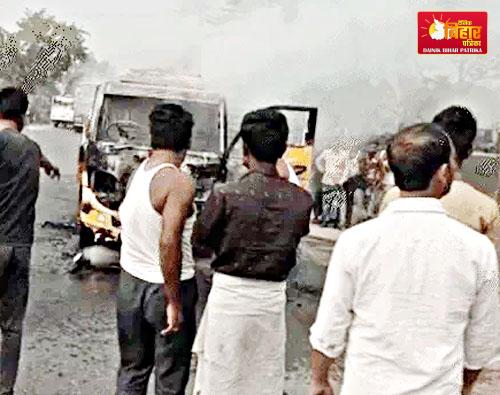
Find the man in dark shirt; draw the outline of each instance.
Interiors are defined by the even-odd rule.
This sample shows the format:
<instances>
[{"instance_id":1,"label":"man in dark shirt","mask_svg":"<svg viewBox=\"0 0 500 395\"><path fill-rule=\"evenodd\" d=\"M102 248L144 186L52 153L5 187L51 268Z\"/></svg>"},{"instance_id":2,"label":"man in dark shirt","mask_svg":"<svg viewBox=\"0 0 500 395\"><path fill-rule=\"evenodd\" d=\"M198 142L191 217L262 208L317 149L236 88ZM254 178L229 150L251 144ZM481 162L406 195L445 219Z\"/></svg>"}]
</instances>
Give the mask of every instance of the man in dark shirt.
<instances>
[{"instance_id":1,"label":"man in dark shirt","mask_svg":"<svg viewBox=\"0 0 500 395\"><path fill-rule=\"evenodd\" d=\"M29 265L32 245L34 237L35 206L39 188L39 170L41 166L51 176L59 176L59 171L44 158L38 145L20 132L24 125L23 119L28 107L28 100L26 94L14 88L7 88L0 91L0 326L2 337L0 360L0 395L13 394L19 359L23 321L27 303L29 283Z\"/></svg>"},{"instance_id":2,"label":"man in dark shirt","mask_svg":"<svg viewBox=\"0 0 500 395\"><path fill-rule=\"evenodd\" d=\"M276 161L285 153L288 134L286 119L281 113L271 110L260 110L245 115L242 125L242 137L244 144L244 159L250 171L238 181L216 187L207 202L195 228L194 242L211 247L217 256L211 265L215 271L212 287L193 351L198 354L198 366L195 390L203 394L247 394L282 393L284 382L284 362L286 333L285 322L285 280L296 262L296 250L301 238L309 232L309 223L313 202L309 193L281 178L276 170Z\"/></svg>"}]
</instances>

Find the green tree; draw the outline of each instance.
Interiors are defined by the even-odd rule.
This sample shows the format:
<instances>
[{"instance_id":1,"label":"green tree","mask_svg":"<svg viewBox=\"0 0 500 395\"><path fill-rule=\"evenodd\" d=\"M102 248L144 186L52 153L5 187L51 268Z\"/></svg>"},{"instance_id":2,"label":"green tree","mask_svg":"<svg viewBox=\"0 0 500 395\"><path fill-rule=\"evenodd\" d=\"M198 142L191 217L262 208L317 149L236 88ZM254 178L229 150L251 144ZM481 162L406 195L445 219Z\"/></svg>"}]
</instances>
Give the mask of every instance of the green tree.
<instances>
[{"instance_id":1,"label":"green tree","mask_svg":"<svg viewBox=\"0 0 500 395\"><path fill-rule=\"evenodd\" d=\"M35 12L26 10L24 17L18 20L16 32L8 32L0 27L0 80L3 84L20 85L30 74L34 74L37 65L44 69L42 77L37 79L37 92L46 88L54 87L56 83L60 80L71 66L85 61L88 55L88 51L84 43L87 33L74 25L58 21L43 9ZM48 59L43 58L51 48L55 48L58 56Z\"/></svg>"},{"instance_id":2,"label":"green tree","mask_svg":"<svg viewBox=\"0 0 500 395\"><path fill-rule=\"evenodd\" d=\"M30 95L30 118L37 121L47 121L50 108L50 100L52 96L61 93L61 83L73 69L84 63L89 56L89 52L85 46L85 40L87 33L74 25L59 21L43 9L35 12L29 10L25 10L25 15L18 21L16 31L10 32L0 26L0 86L12 85L25 88ZM46 56L51 53L57 56Z\"/></svg>"}]
</instances>

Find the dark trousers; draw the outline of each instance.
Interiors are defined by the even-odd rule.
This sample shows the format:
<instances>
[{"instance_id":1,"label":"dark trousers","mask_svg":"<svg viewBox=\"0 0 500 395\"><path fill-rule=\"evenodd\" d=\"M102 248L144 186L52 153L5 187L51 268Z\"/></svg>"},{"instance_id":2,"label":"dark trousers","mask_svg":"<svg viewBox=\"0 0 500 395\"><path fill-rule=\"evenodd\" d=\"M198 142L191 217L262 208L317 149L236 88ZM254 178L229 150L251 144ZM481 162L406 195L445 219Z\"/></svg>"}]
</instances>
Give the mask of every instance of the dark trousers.
<instances>
[{"instance_id":1,"label":"dark trousers","mask_svg":"<svg viewBox=\"0 0 500 395\"><path fill-rule=\"evenodd\" d=\"M367 187L367 183L361 175L357 175L348 179L343 185L344 189L346 192L346 213L345 228L351 226L354 198L354 193L359 189L365 191Z\"/></svg>"},{"instance_id":2,"label":"dark trousers","mask_svg":"<svg viewBox=\"0 0 500 395\"><path fill-rule=\"evenodd\" d=\"M29 288L29 270L31 254L31 246L13 247L4 245L0 245L0 267L3 272L0 278L0 326L2 337L0 357L0 395L12 395L17 374L21 349L22 329L27 304Z\"/></svg>"},{"instance_id":3,"label":"dark trousers","mask_svg":"<svg viewBox=\"0 0 500 395\"><path fill-rule=\"evenodd\" d=\"M207 303L209 294L212 286L212 280L214 272L210 264L213 259L197 259L196 264L196 274L195 276L197 285L198 295L198 299L196 309L196 322L198 327L201 321L203 314L205 308Z\"/></svg>"},{"instance_id":4,"label":"dark trousers","mask_svg":"<svg viewBox=\"0 0 500 395\"><path fill-rule=\"evenodd\" d=\"M155 395L161 395L172 394L183 395L189 378L191 357L191 350L195 335L196 328L195 307L197 296L196 283L194 279L181 282L181 291L184 321L181 330L174 334L161 337L160 333L166 326L166 309L163 291L163 285L146 282L132 276L123 270L121 274L117 302L118 336L119 340L121 360L117 382L117 395L146 395L149 378L154 367L155 373Z\"/></svg>"},{"instance_id":5,"label":"dark trousers","mask_svg":"<svg viewBox=\"0 0 500 395\"><path fill-rule=\"evenodd\" d=\"M322 188L322 214L322 226L328 226L332 225L336 228L340 227L341 221L342 208L345 204L346 196L345 198L346 193L342 185L326 185L324 184Z\"/></svg>"},{"instance_id":6,"label":"dark trousers","mask_svg":"<svg viewBox=\"0 0 500 395\"><path fill-rule=\"evenodd\" d=\"M313 200L314 204L313 207L314 215L315 219L319 219L322 217L323 211L323 200L322 202L323 196L323 192L321 187L319 187L313 194Z\"/></svg>"}]
</instances>

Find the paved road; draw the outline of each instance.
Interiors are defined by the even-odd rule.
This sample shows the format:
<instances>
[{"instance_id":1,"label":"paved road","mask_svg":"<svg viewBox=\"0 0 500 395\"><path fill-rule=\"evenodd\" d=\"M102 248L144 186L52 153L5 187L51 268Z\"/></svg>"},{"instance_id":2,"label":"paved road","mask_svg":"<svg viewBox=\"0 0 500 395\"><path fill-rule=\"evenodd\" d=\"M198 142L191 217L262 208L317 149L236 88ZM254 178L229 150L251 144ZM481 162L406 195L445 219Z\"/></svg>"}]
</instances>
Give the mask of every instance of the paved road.
<instances>
[{"instance_id":1,"label":"paved road","mask_svg":"<svg viewBox=\"0 0 500 395\"><path fill-rule=\"evenodd\" d=\"M43 176L37 214L37 232L33 258L31 280L31 291L25 327L25 338L17 389L19 394L42 395L88 395L113 394L118 355L115 315L115 295L117 283L117 273L89 272L76 276L69 276L66 271L77 248L77 237L69 230L40 227L46 221L61 223L72 220L75 212L77 192L75 178L77 151L80 136L68 131L44 126L33 126L26 132L40 144L45 154L62 169L62 178L58 183ZM311 296L294 294L290 296L287 308L288 331L287 354L287 381L286 390L289 395L306 395L309 376L307 329L314 317L317 299ZM500 372L489 372L484 374L475 394L485 395L500 394ZM151 387L148 394L154 393Z\"/></svg>"},{"instance_id":2,"label":"paved road","mask_svg":"<svg viewBox=\"0 0 500 395\"><path fill-rule=\"evenodd\" d=\"M77 276L68 275L66 271L70 264L72 256L77 252L77 237L69 230L41 226L46 221L61 223L72 221L75 212L77 191L75 173L78 147L80 136L68 131L45 126L32 126L25 132L39 143L45 155L61 168L62 176L59 182L51 180L43 174L37 210L36 233L31 276L31 290L25 326L25 335L17 389L19 394L62 395L74 394L95 395L114 394L115 373L118 361L118 346L116 336L115 307L115 295L117 284L117 273L107 272L87 272ZM289 343L287 391L289 395L305 394L307 386L308 358L307 327L300 322L312 318L316 300L312 298L294 298L288 305L290 332L295 334Z\"/></svg>"}]
</instances>

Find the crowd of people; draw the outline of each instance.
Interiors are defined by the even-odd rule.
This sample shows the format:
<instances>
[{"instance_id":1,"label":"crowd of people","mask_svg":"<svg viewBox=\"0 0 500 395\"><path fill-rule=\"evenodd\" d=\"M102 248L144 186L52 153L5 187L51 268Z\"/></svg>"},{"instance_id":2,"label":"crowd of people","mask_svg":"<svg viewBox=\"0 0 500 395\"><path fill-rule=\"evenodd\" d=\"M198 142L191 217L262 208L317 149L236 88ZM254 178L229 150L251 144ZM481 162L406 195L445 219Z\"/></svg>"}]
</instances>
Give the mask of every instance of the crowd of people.
<instances>
[{"instance_id":1,"label":"crowd of people","mask_svg":"<svg viewBox=\"0 0 500 395\"><path fill-rule=\"evenodd\" d=\"M323 227L330 227L340 229L346 229L352 225L375 217L378 213L385 192L394 185L394 179L389 167L385 148L390 140L391 135L382 135L363 143L361 140L353 138L340 138L332 145L317 156L313 164L313 175L309 185L314 197L314 223L319 224ZM320 182L315 181L320 178Z\"/></svg>"},{"instance_id":2,"label":"crowd of people","mask_svg":"<svg viewBox=\"0 0 500 395\"><path fill-rule=\"evenodd\" d=\"M285 321L286 279L295 265L298 243L308 234L311 218L339 227L342 215L349 217L349 200L361 189L379 188L385 182L374 165L382 162L393 175L395 187L383 198L383 213L343 232L334 247L316 320L310 331L312 374L310 395L333 395L328 370L345 354L342 395L467 394L481 369L493 365L500 352L500 313L497 254L491 241L500 215L496 202L459 180L458 168L470 153L477 122L466 108L452 107L443 111L430 123L413 125L394 134L381 158L371 149L362 161L354 140L330 149L315 164L325 171L322 190L323 212L319 213L310 193L283 176L283 165L279 163L287 147L288 127L285 116L274 110L256 110L245 115L242 122L243 164L249 171L237 181L215 186L201 213L196 212L193 181L182 169L196 119L180 105L160 102L150 113L151 151L134 174L119 212L122 228L121 271L117 302L117 322L120 357L116 394L121 395L144 395L154 370L156 394L185 394L193 352L197 360L194 395L280 395L284 394L286 329ZM24 92L11 88L0 91L0 327L2 331L0 370L0 395L13 394L28 290L28 277L40 168L55 177L59 171L44 158L38 145L21 133L28 102ZM213 282L200 325L196 327L195 307L197 296L193 243L212 250ZM356 165L360 167L364 176L357 180Z\"/></svg>"}]
</instances>

